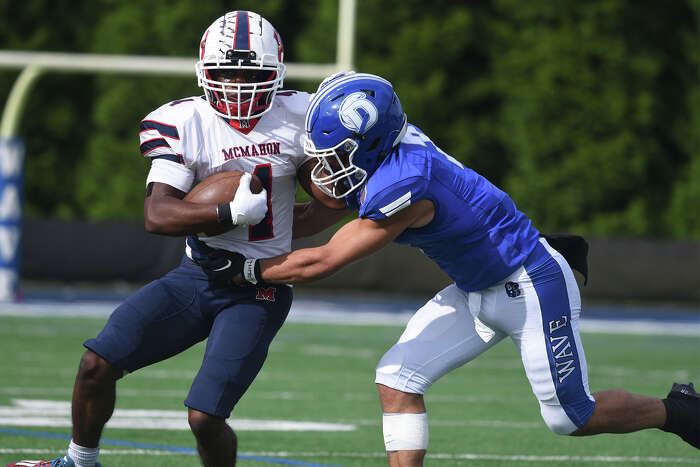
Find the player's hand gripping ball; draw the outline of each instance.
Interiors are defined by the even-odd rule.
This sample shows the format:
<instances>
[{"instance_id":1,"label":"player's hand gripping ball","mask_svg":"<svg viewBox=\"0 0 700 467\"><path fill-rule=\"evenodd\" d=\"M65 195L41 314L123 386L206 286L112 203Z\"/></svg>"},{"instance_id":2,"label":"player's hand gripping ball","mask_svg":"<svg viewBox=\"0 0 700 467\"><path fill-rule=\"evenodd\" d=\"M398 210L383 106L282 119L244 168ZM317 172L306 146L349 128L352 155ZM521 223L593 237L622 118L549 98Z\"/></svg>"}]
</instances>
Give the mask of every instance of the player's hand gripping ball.
<instances>
[{"instance_id":1,"label":"player's hand gripping ball","mask_svg":"<svg viewBox=\"0 0 700 467\"><path fill-rule=\"evenodd\" d=\"M242 224L253 225L261 221L265 214L267 209L266 195L262 194L263 190L262 180L255 175L250 175L250 194L242 187L242 193L238 193L238 200L236 195L245 172L237 171L227 171L214 174L206 178L192 188L189 193L185 196L184 200L193 203L208 204L231 203L233 224L212 223L204 228L202 233L209 236L221 234L229 230L234 226Z\"/></svg>"}]
</instances>

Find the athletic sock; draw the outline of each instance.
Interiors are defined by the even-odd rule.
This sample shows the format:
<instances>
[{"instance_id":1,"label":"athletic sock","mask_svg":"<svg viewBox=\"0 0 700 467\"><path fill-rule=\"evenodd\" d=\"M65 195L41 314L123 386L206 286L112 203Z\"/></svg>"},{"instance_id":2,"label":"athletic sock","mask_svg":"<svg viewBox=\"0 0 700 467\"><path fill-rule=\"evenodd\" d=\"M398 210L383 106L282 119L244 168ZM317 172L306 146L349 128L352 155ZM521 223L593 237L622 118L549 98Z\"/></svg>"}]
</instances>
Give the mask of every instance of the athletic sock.
<instances>
[{"instance_id":1,"label":"athletic sock","mask_svg":"<svg viewBox=\"0 0 700 467\"><path fill-rule=\"evenodd\" d=\"M75 464L75 467L95 467L99 452L99 447L93 448L82 447L76 444L71 440L68 450L68 454Z\"/></svg>"}]
</instances>

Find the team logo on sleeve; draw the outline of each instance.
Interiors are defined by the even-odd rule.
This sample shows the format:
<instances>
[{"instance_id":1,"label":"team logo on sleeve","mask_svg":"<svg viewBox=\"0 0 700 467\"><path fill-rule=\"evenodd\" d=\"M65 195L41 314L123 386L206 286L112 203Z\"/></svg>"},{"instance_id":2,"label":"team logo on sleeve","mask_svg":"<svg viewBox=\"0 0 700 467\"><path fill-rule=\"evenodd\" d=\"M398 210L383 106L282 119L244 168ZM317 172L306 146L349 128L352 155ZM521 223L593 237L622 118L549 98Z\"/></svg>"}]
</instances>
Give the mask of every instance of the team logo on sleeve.
<instances>
[{"instance_id":1,"label":"team logo on sleeve","mask_svg":"<svg viewBox=\"0 0 700 467\"><path fill-rule=\"evenodd\" d=\"M363 134L373 126L378 121L378 111L374 104L366 98L366 93L359 91L347 96L340 105L339 113L340 121L345 128L359 134Z\"/></svg>"}]
</instances>

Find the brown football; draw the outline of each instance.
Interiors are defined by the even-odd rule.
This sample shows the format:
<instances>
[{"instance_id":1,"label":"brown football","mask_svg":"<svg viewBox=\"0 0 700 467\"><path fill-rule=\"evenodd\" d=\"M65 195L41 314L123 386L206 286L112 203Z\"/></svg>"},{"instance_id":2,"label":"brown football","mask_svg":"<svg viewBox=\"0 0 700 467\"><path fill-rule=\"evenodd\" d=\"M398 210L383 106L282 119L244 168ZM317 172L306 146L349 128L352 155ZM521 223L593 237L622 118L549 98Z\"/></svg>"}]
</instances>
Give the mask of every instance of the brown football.
<instances>
[{"instance_id":1,"label":"brown football","mask_svg":"<svg viewBox=\"0 0 700 467\"><path fill-rule=\"evenodd\" d=\"M214 174L206 178L192 188L189 193L185 196L184 200L190 202L202 204L215 204L229 202L234 198L240 182L240 179L244 172L238 171L227 171ZM232 228L216 223L206 227L203 232L207 235L217 235L226 232ZM252 193L260 193L263 187L262 182L256 175L252 175L251 186Z\"/></svg>"},{"instance_id":2,"label":"brown football","mask_svg":"<svg viewBox=\"0 0 700 467\"><path fill-rule=\"evenodd\" d=\"M214 174L206 178L192 188L184 199L190 202L204 204L216 204L226 202L230 202L235 196L240 180L244 172L238 171L227 171ZM252 175L251 186L252 193L259 193L262 189L262 182L256 175Z\"/></svg>"}]
</instances>

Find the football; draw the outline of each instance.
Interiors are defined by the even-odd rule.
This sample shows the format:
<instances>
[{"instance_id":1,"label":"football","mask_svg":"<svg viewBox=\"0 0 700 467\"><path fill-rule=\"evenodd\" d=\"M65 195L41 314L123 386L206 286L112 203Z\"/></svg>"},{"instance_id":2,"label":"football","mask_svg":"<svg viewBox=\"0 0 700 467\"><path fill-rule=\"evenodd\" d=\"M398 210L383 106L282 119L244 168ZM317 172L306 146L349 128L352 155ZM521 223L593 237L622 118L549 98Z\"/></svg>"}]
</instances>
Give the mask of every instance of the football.
<instances>
[{"instance_id":1,"label":"football","mask_svg":"<svg viewBox=\"0 0 700 467\"><path fill-rule=\"evenodd\" d=\"M185 201L202 204L215 204L229 202L234 198L240 182L240 179L244 173L240 171L227 171L214 174L206 178L192 188L184 199ZM200 235L205 235L209 236L221 234L231 229L231 226L227 226L216 223L208 225ZM252 193L260 193L263 188L262 182L259 177L253 174L250 185Z\"/></svg>"},{"instance_id":2,"label":"football","mask_svg":"<svg viewBox=\"0 0 700 467\"><path fill-rule=\"evenodd\" d=\"M206 204L216 204L232 201L235 196L240 180L244 172L238 171L227 171L214 174L206 178L192 188L189 193L185 196L184 200L195 203ZM263 187L261 179L253 174L250 186L253 193L260 193Z\"/></svg>"}]
</instances>

